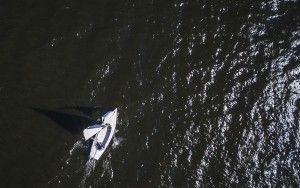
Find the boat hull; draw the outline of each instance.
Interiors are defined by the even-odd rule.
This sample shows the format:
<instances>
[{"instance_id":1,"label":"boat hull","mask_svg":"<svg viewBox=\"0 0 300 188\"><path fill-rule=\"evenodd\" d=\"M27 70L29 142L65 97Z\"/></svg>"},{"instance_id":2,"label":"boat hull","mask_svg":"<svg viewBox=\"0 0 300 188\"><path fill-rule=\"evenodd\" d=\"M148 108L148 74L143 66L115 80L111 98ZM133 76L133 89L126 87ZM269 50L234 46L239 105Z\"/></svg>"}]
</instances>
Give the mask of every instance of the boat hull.
<instances>
[{"instance_id":1,"label":"boat hull","mask_svg":"<svg viewBox=\"0 0 300 188\"><path fill-rule=\"evenodd\" d=\"M98 160L102 155L104 153L108 146L111 141L115 131L117 118L117 109L114 110L109 112L103 116L103 121L102 123L104 126L96 135L93 142L90 154L90 158L92 158Z\"/></svg>"}]
</instances>

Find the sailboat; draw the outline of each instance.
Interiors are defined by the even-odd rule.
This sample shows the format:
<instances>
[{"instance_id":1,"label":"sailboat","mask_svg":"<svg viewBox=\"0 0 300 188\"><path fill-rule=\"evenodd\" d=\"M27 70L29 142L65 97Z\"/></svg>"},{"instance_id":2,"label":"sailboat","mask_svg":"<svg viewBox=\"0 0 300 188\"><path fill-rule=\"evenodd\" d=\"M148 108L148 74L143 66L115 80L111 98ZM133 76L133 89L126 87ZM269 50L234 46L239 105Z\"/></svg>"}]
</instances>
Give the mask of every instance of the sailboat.
<instances>
[{"instance_id":1,"label":"sailboat","mask_svg":"<svg viewBox=\"0 0 300 188\"><path fill-rule=\"evenodd\" d=\"M85 141L92 139L93 141L90 153L90 158L92 158L98 160L102 155L107 148L112 139L113 136L115 131L117 119L117 108L114 108L116 109L106 112L105 114L98 118L96 122L92 125L83 130L83 134Z\"/></svg>"}]
</instances>

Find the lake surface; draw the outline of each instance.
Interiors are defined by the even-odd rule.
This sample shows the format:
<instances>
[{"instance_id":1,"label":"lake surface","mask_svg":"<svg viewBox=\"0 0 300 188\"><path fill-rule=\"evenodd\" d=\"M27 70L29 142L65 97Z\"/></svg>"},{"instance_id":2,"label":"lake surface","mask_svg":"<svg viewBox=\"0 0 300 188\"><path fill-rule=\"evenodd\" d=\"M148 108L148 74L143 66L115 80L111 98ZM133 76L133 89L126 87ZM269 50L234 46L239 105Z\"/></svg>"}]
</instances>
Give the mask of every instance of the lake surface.
<instances>
[{"instance_id":1,"label":"lake surface","mask_svg":"<svg viewBox=\"0 0 300 188\"><path fill-rule=\"evenodd\" d=\"M68 0L20 1L1 2L0 11L0 136L0 187L237 187L249 187L300 186L300 4L298 0L238 1L208 1L204 0L186 1L132 1L100 0L72 1ZM52 119L31 108L57 109L65 106L116 106L119 110L117 128L112 144L97 163L87 161L88 147L82 140L82 134L71 134L63 129Z\"/></svg>"}]
</instances>

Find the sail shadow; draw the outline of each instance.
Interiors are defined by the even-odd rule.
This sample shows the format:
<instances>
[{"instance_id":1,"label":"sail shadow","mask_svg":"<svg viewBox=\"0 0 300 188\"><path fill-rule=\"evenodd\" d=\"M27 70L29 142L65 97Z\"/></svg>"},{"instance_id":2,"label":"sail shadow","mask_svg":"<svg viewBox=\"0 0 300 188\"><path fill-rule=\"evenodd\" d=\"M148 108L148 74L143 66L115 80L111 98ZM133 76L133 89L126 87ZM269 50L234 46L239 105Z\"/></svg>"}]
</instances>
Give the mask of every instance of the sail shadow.
<instances>
[{"instance_id":1,"label":"sail shadow","mask_svg":"<svg viewBox=\"0 0 300 188\"><path fill-rule=\"evenodd\" d=\"M111 111L115 109L112 107L108 107L92 106L93 107L89 106L63 106L58 109L66 111L71 110L76 110L86 115L87 116L91 116L97 112L98 114L96 115L100 116L104 115L107 111Z\"/></svg>"},{"instance_id":2,"label":"sail shadow","mask_svg":"<svg viewBox=\"0 0 300 188\"><path fill-rule=\"evenodd\" d=\"M83 112L75 108L69 107L68 108L64 107L57 109L52 110L48 109L44 109L35 107L29 107L33 110L37 112L42 114L58 124L58 125L72 134L76 134L81 133L83 129L92 124L96 122L96 120L90 117L90 116Z\"/></svg>"}]
</instances>

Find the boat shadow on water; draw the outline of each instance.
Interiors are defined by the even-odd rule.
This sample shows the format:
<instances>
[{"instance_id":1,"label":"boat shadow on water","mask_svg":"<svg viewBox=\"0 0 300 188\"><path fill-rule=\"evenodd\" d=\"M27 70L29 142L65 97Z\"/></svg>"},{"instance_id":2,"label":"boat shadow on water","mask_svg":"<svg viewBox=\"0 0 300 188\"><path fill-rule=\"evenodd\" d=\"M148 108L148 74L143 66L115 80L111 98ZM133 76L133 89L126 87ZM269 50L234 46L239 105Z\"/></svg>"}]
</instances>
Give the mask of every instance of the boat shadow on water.
<instances>
[{"instance_id":1,"label":"boat shadow on water","mask_svg":"<svg viewBox=\"0 0 300 188\"><path fill-rule=\"evenodd\" d=\"M55 109L47 109L36 107L30 107L30 109L42 114L47 117L53 121L57 123L57 125L61 127L65 130L72 134L81 134L84 129L85 128L94 123L96 123L97 118L94 118L95 114L97 114L97 116L101 115L110 110L114 108L110 107L97 107L77 106L65 106Z\"/></svg>"}]
</instances>

